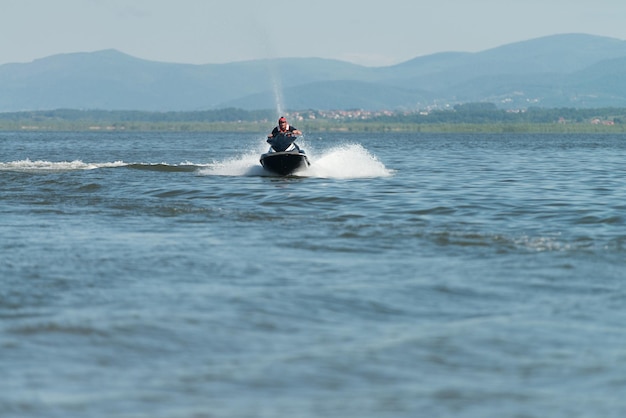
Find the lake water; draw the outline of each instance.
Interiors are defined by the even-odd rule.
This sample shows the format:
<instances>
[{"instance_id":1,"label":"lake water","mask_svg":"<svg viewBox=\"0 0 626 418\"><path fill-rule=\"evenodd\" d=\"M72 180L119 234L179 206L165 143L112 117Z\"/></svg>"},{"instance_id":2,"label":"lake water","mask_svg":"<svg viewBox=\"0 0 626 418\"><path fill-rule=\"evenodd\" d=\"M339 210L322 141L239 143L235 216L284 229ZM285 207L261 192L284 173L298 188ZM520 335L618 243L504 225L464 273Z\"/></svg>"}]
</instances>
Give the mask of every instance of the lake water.
<instances>
[{"instance_id":1,"label":"lake water","mask_svg":"<svg viewBox=\"0 0 626 418\"><path fill-rule=\"evenodd\" d=\"M499 417L625 417L626 409L626 135L307 134L299 141L313 165L298 176L285 178L265 174L257 159L266 148L264 134L119 132L1 132L0 141L0 417L117 417L338 417Z\"/></svg>"}]
</instances>

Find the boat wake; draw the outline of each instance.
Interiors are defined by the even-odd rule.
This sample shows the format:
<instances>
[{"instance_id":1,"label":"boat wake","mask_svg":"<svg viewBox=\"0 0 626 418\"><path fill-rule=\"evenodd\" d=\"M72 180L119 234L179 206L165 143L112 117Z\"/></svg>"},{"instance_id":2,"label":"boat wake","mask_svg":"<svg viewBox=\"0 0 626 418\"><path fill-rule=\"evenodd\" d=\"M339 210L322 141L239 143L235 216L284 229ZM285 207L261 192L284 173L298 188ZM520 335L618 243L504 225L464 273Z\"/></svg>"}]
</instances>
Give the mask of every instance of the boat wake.
<instances>
[{"instance_id":1,"label":"boat wake","mask_svg":"<svg viewBox=\"0 0 626 418\"><path fill-rule=\"evenodd\" d=\"M110 168L118 168L123 167L131 169L142 170L170 172L181 172L195 171L205 165L198 165L188 162L178 164L158 163L128 163L121 161L98 163L87 163L80 160L55 162L51 161L41 160L32 161L29 159L9 162L0 162L0 171L9 171L29 173L44 173L65 172L91 170Z\"/></svg>"},{"instance_id":2,"label":"boat wake","mask_svg":"<svg viewBox=\"0 0 626 418\"><path fill-rule=\"evenodd\" d=\"M8 171L28 173L49 173L78 171L115 168L124 168L134 170L166 172L196 172L200 175L231 176L277 176L263 168L259 161L260 150L251 150L241 155L210 163L204 163L182 162L178 164L162 163L131 163L120 161L96 163L84 162L80 160L56 162L52 161L38 160L33 161L29 159L9 162L0 162L0 171ZM392 175L393 171L388 168L360 144L349 144L335 147L319 152L312 150L307 154L311 162L310 166L295 174L300 177L349 179L386 177Z\"/></svg>"},{"instance_id":3,"label":"boat wake","mask_svg":"<svg viewBox=\"0 0 626 418\"><path fill-rule=\"evenodd\" d=\"M389 169L360 144L348 144L329 149L319 154L307 146L307 154L312 165L295 174L299 177L348 179L359 178L366 178L387 177L392 175L393 171ZM276 176L265 170L259 163L259 152L251 152L236 157L213 163L200 170L200 174L205 175L240 176Z\"/></svg>"},{"instance_id":4,"label":"boat wake","mask_svg":"<svg viewBox=\"0 0 626 418\"><path fill-rule=\"evenodd\" d=\"M32 161L29 159L9 162L0 162L0 171L34 172L57 172L68 171L91 170L102 168L106 168L123 167L129 165L121 161L102 163L86 163L80 160L56 162L41 160Z\"/></svg>"},{"instance_id":5,"label":"boat wake","mask_svg":"<svg viewBox=\"0 0 626 418\"><path fill-rule=\"evenodd\" d=\"M199 174L204 175L231 176L257 176L270 175L259 163L259 152L249 152L249 153L208 164L208 166L200 170Z\"/></svg>"}]
</instances>

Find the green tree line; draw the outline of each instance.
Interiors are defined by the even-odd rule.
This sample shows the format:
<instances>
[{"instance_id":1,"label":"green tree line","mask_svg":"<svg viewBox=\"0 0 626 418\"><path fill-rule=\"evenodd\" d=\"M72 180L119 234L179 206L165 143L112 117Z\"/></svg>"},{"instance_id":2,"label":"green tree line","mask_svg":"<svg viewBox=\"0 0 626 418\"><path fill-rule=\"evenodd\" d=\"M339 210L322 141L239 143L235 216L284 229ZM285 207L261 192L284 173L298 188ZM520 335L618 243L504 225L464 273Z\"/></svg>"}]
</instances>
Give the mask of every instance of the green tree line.
<instances>
[{"instance_id":1,"label":"green tree line","mask_svg":"<svg viewBox=\"0 0 626 418\"><path fill-rule=\"evenodd\" d=\"M225 109L177 112L153 112L149 111L121 110L110 111L104 110L86 110L64 109L37 111L29 111L0 113L0 121L31 121L35 122L58 121L78 122L82 121L119 123L124 122L213 122L251 122L270 119L274 119L275 113L269 110L250 111L234 108L225 108Z\"/></svg>"},{"instance_id":2,"label":"green tree line","mask_svg":"<svg viewBox=\"0 0 626 418\"><path fill-rule=\"evenodd\" d=\"M470 103L461 105L457 105L448 110L437 110L425 112L400 113L378 117L374 120L399 123L414 123L421 124L444 123L478 124L485 123L532 123L536 124L557 123L590 123L596 118L602 121L608 121L618 124L626 120L626 109L612 108L596 108L592 109L570 108L546 108L532 107L522 111L516 111L500 109L491 103Z\"/></svg>"},{"instance_id":3,"label":"green tree line","mask_svg":"<svg viewBox=\"0 0 626 418\"><path fill-rule=\"evenodd\" d=\"M520 111L503 110L490 103L467 103L446 109L406 112L360 112L361 118L350 117L351 111L329 111L309 110L287 113L293 115L295 125L308 131L370 131L374 132L389 131L471 131L534 132L555 131L564 132L587 131L626 131L626 109L610 108L581 109L577 108L531 108ZM0 113L0 130L29 129L54 129L61 130L101 128L139 130L195 130L218 131L222 130L255 131L266 129L275 122L276 114L275 110L258 110L252 111L234 108L209 110L176 112L83 110L65 109ZM316 118L308 118L312 113Z\"/></svg>"}]
</instances>

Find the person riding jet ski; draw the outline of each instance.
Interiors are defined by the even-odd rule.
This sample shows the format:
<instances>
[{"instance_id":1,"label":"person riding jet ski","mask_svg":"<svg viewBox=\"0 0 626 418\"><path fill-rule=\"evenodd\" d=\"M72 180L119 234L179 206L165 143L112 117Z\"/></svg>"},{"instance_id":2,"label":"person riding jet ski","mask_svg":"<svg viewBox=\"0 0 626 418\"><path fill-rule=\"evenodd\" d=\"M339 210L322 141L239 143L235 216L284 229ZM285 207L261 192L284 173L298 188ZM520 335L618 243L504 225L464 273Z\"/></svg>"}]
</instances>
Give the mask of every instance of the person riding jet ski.
<instances>
[{"instance_id":1,"label":"person riding jet ski","mask_svg":"<svg viewBox=\"0 0 626 418\"><path fill-rule=\"evenodd\" d=\"M302 132L293 126L289 125L285 117L281 116L278 120L278 126L274 127L274 128L268 138L272 138L279 134L279 133L296 135L294 136L302 135Z\"/></svg>"}]
</instances>

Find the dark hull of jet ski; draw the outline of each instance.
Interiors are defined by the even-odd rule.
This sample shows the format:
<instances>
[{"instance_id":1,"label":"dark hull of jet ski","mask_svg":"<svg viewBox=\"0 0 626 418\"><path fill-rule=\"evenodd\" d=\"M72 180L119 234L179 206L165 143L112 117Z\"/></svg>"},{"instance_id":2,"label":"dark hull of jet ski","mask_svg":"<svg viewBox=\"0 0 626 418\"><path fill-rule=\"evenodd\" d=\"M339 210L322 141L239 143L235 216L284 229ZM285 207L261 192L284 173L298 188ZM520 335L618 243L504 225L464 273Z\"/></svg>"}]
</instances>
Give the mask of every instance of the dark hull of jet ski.
<instances>
[{"instance_id":1,"label":"dark hull of jet ski","mask_svg":"<svg viewBox=\"0 0 626 418\"><path fill-rule=\"evenodd\" d=\"M304 151L295 144L296 136L288 132L286 133L279 133L274 136L268 138L267 142L271 145L270 150L266 153L261 155L260 162L265 169L274 173L285 176L293 173L310 165L307 157Z\"/></svg>"},{"instance_id":2,"label":"dark hull of jet ski","mask_svg":"<svg viewBox=\"0 0 626 418\"><path fill-rule=\"evenodd\" d=\"M279 175L287 176L310 165L308 158L303 152L296 150L297 151L273 152L269 152L261 155L260 162L265 169Z\"/></svg>"}]
</instances>

